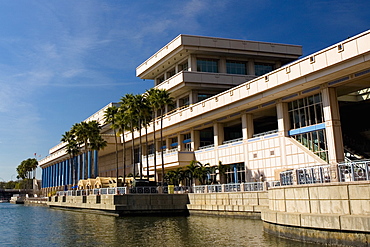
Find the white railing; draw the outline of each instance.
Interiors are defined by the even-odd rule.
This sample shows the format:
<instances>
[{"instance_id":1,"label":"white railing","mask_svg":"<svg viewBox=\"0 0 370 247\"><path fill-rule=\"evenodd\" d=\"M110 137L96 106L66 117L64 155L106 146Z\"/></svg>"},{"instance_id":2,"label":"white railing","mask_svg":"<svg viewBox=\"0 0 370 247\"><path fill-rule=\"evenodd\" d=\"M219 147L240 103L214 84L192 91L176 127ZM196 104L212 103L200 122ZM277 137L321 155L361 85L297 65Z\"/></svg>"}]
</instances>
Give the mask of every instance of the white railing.
<instances>
[{"instance_id":1,"label":"white railing","mask_svg":"<svg viewBox=\"0 0 370 247\"><path fill-rule=\"evenodd\" d=\"M346 162L338 164L339 181L341 182L358 181L370 180L370 160L360 160L362 161L358 161Z\"/></svg>"},{"instance_id":2,"label":"white railing","mask_svg":"<svg viewBox=\"0 0 370 247\"><path fill-rule=\"evenodd\" d=\"M330 165L324 165L320 166L316 166L303 168L300 168L296 170L297 178L297 184L306 184L325 183L329 183L330 181Z\"/></svg>"},{"instance_id":3,"label":"white railing","mask_svg":"<svg viewBox=\"0 0 370 247\"><path fill-rule=\"evenodd\" d=\"M259 191L263 191L264 189L264 183L262 182L249 182L245 183L234 183L226 184L206 185L198 185L193 187L194 194L195 193L211 193L232 192L244 192Z\"/></svg>"},{"instance_id":4,"label":"white railing","mask_svg":"<svg viewBox=\"0 0 370 247\"><path fill-rule=\"evenodd\" d=\"M242 138L239 138L230 140L226 141L223 141L222 145L223 144L227 144L241 141L244 139Z\"/></svg>"},{"instance_id":5,"label":"white railing","mask_svg":"<svg viewBox=\"0 0 370 247\"><path fill-rule=\"evenodd\" d=\"M207 145L205 146L199 147L199 150L210 148L214 147L214 144L209 144L211 145Z\"/></svg>"},{"instance_id":6,"label":"white railing","mask_svg":"<svg viewBox=\"0 0 370 247\"><path fill-rule=\"evenodd\" d=\"M266 132L255 134L252 136L253 138L256 137L263 136L275 133L279 132L278 131L278 129L274 129L276 130L271 130Z\"/></svg>"}]
</instances>

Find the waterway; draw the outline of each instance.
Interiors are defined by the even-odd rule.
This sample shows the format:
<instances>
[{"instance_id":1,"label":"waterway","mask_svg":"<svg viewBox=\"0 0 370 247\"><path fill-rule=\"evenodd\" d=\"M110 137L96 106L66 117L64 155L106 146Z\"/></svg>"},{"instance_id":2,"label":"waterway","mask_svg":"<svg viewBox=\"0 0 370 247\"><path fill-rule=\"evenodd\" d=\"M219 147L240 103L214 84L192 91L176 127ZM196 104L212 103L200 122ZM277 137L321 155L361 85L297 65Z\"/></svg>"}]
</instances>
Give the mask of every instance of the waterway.
<instances>
[{"instance_id":1,"label":"waterway","mask_svg":"<svg viewBox=\"0 0 370 247\"><path fill-rule=\"evenodd\" d=\"M62 210L54 209L48 207L16 205L3 202L0 206L0 246L59 246L123 246L127 247L136 246L144 247L149 246L175 247L222 246L242 246L291 247L301 246L312 247L317 245L303 243L277 238L263 232L261 221L227 217L201 216L177 217L117 217Z\"/></svg>"}]
</instances>

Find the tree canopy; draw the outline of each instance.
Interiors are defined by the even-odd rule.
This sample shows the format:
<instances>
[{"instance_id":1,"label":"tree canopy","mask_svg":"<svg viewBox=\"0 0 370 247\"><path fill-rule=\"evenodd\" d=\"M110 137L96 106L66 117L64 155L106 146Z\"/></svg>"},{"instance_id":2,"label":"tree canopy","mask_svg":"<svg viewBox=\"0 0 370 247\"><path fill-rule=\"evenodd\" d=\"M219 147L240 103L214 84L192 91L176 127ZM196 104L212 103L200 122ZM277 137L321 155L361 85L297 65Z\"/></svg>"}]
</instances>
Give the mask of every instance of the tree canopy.
<instances>
[{"instance_id":1,"label":"tree canopy","mask_svg":"<svg viewBox=\"0 0 370 247\"><path fill-rule=\"evenodd\" d=\"M38 162L35 158L30 158L26 160L23 160L20 165L16 168L17 174L18 172L17 178L19 179L23 179L30 178L30 174L33 170L37 168Z\"/></svg>"}]
</instances>

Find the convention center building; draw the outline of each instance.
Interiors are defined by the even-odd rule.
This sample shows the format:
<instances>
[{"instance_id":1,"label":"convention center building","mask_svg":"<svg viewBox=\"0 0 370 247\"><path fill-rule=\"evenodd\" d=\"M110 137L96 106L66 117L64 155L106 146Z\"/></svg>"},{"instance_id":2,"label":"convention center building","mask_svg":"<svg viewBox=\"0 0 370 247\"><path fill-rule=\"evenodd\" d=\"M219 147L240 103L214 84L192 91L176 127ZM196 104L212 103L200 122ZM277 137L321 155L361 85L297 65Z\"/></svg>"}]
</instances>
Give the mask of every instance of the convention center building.
<instances>
[{"instance_id":1,"label":"convention center building","mask_svg":"<svg viewBox=\"0 0 370 247\"><path fill-rule=\"evenodd\" d=\"M192 160L215 167L220 163L226 166L226 183L279 180L279 174L286 170L325 165L333 167L330 176L335 181L337 164L349 159L365 159L370 157L370 123L368 115L370 111L370 30L304 57L301 46L275 43L186 35L179 35L137 67L136 76L154 83L154 88L167 90L175 100L175 107L167 110L163 118L163 142L160 141L161 118L156 118L146 130L124 133L119 140L118 150L119 164L119 175L123 176L123 156L126 162L126 174L132 173L134 165L138 173L147 174L148 166L150 176L154 175L155 155L157 182L163 177L160 150L164 150L164 172L189 165ZM67 153L65 143L60 143L50 149L48 156L39 161L42 172L42 186L45 191L70 189L76 182L72 173L77 170L77 180L99 177L116 177L116 160L114 134L109 124L105 124L104 113L107 108L118 103L110 103L84 121L96 120L102 125L101 134L109 144L103 150L88 153L88 160L81 154L74 163ZM149 145L144 145L143 152L139 152L140 139L148 141ZM139 161L145 164L148 159L149 166L143 165L140 171ZM136 150L132 164L132 144Z\"/></svg>"}]
</instances>

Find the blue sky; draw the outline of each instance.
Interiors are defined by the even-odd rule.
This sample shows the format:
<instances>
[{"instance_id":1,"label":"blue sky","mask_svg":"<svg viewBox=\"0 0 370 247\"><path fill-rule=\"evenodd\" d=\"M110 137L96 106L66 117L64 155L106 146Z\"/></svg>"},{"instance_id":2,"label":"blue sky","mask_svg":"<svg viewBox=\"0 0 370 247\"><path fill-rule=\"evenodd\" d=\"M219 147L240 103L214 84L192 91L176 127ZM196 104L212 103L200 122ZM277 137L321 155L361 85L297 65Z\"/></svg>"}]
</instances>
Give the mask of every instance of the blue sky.
<instances>
[{"instance_id":1,"label":"blue sky","mask_svg":"<svg viewBox=\"0 0 370 247\"><path fill-rule=\"evenodd\" d=\"M49 149L59 143L62 134L69 129L74 123L82 121L109 103L118 101L126 93L142 93L153 85L151 81L144 81L135 77L135 70L138 65L179 34L187 34L283 43L303 45L304 56L312 53L370 28L370 1L347 0L323 1L225 0L163 0L159 1L149 0L132 1L126 0L32 0L0 0L0 182L16 178L16 168L22 160L33 157L36 152L38 160L48 155ZM38 170L37 178L41 175Z\"/></svg>"}]
</instances>

